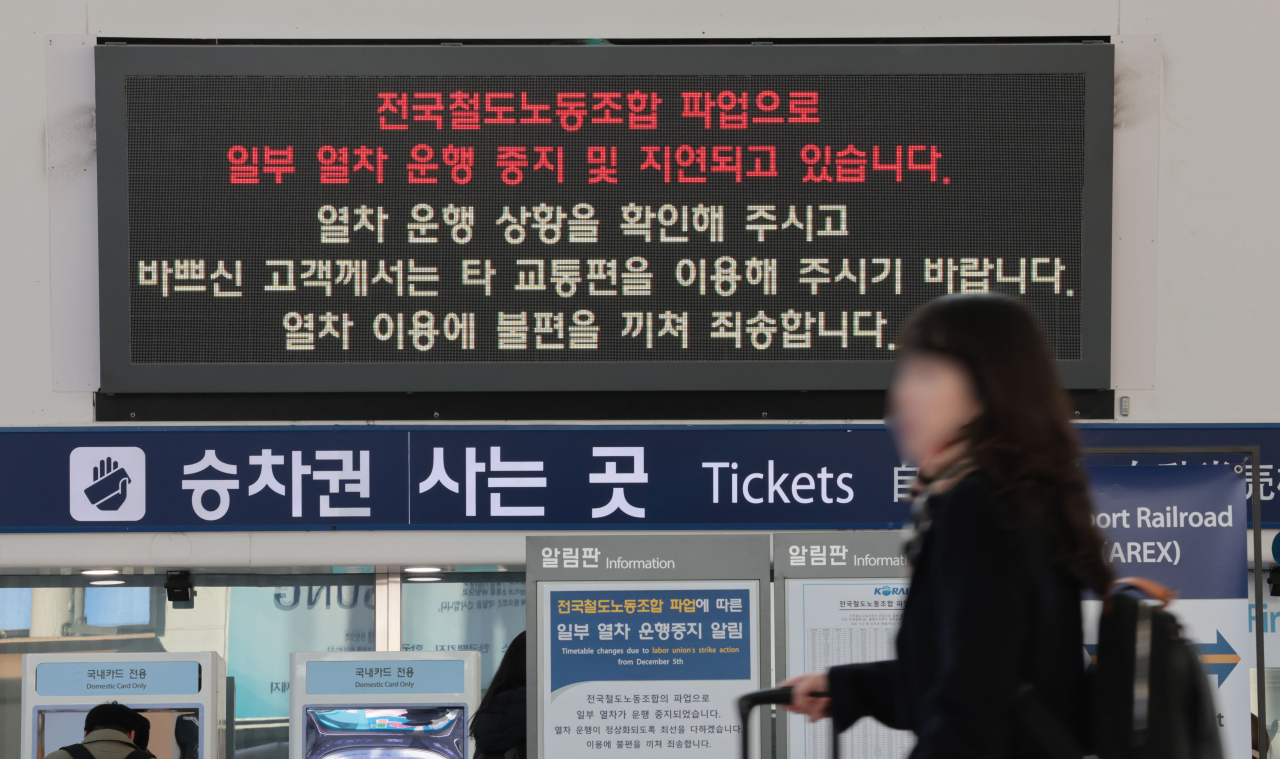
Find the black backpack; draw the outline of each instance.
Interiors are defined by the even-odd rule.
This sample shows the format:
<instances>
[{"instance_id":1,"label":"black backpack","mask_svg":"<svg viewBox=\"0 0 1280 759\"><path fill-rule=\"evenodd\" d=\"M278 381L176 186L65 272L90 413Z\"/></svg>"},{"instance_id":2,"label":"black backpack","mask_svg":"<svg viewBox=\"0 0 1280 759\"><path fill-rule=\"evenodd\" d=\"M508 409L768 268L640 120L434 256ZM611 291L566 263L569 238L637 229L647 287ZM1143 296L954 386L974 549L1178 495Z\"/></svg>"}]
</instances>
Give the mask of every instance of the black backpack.
<instances>
[{"instance_id":1,"label":"black backpack","mask_svg":"<svg viewBox=\"0 0 1280 759\"><path fill-rule=\"evenodd\" d=\"M1017 702L1020 721L1027 735L1052 759L1080 759L1090 753L1100 759L1222 759L1223 754L1208 677L1194 645L1182 637L1180 625L1174 615L1164 609L1177 593L1143 577L1117 580L1106 598L1098 625L1096 657L1089 674L1091 750L1085 751L1071 733L1049 712L1028 685L1021 690ZM1146 602L1147 598L1160 602L1158 607Z\"/></svg>"},{"instance_id":2,"label":"black backpack","mask_svg":"<svg viewBox=\"0 0 1280 759\"><path fill-rule=\"evenodd\" d=\"M90 751L82 744L75 744L63 747L59 750L67 752L74 759L95 759ZM126 759L155 759L154 755L143 749L136 749L124 758Z\"/></svg>"},{"instance_id":3,"label":"black backpack","mask_svg":"<svg viewBox=\"0 0 1280 759\"><path fill-rule=\"evenodd\" d=\"M1016 716L1024 734L1046 758L1059 759L1223 759L1213 700L1205 671L1194 645L1183 638L1176 617L1165 609L1176 593L1148 579L1128 578L1116 582L1105 600L1098 626L1097 657L1087 672L1091 750L1085 750L1072 730L1049 710L1030 684L1021 687L1015 698ZM752 708L764 704L790 704L790 686L748 693L739 700L743 758L749 757L748 720ZM837 756L839 741L832 740L832 756ZM1147 598L1161 602L1157 608L1143 601Z\"/></svg>"}]
</instances>

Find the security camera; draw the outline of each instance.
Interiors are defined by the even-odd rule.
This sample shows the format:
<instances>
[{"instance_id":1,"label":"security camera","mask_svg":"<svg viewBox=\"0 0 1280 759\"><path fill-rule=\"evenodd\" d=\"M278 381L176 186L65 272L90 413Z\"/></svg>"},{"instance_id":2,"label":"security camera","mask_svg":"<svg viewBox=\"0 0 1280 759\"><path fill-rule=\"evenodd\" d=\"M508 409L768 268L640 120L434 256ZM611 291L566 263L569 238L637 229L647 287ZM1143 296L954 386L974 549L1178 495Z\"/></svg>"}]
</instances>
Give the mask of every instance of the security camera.
<instances>
[{"instance_id":1,"label":"security camera","mask_svg":"<svg viewBox=\"0 0 1280 759\"><path fill-rule=\"evenodd\" d=\"M171 603L174 609L193 609L196 592L193 586L189 571L167 571L166 576L165 586L167 600Z\"/></svg>"}]
</instances>

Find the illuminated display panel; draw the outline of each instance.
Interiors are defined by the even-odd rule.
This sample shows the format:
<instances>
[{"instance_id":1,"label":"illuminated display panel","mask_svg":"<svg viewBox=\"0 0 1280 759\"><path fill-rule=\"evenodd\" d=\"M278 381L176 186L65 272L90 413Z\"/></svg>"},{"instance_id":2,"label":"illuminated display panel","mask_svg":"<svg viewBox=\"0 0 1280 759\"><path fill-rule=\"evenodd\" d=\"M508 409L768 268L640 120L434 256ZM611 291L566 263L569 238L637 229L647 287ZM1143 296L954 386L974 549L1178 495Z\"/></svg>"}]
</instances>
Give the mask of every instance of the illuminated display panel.
<instances>
[{"instance_id":1,"label":"illuminated display panel","mask_svg":"<svg viewBox=\"0 0 1280 759\"><path fill-rule=\"evenodd\" d=\"M99 48L104 390L818 389L885 386L903 320L920 304L948 293L992 291L1018 296L1041 318L1069 385L1107 386L1110 152L1109 121L1111 51L1107 45L1004 46L575 48Z\"/></svg>"}]
</instances>

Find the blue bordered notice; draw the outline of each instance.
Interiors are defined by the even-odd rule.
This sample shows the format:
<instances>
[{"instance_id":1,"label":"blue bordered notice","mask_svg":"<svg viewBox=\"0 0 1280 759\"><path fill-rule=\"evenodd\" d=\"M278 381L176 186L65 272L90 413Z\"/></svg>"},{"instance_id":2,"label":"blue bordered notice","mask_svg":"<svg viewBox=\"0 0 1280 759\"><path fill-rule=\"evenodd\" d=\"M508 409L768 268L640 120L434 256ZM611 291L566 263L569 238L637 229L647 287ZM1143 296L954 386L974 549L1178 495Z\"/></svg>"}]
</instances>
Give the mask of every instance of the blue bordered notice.
<instances>
[{"instance_id":1,"label":"blue bordered notice","mask_svg":"<svg viewBox=\"0 0 1280 759\"><path fill-rule=\"evenodd\" d=\"M738 719L737 698L760 687L758 583L754 581L695 581L539 582L539 756L561 759L594 759L616 749L644 750L646 759L717 759L738 755L743 728Z\"/></svg>"},{"instance_id":2,"label":"blue bordered notice","mask_svg":"<svg viewBox=\"0 0 1280 759\"><path fill-rule=\"evenodd\" d=\"M116 662L47 662L39 664L36 669L36 693L42 696L93 696L127 694L152 696L171 695L194 695L200 692L201 678L200 665L194 661L144 661Z\"/></svg>"}]
</instances>

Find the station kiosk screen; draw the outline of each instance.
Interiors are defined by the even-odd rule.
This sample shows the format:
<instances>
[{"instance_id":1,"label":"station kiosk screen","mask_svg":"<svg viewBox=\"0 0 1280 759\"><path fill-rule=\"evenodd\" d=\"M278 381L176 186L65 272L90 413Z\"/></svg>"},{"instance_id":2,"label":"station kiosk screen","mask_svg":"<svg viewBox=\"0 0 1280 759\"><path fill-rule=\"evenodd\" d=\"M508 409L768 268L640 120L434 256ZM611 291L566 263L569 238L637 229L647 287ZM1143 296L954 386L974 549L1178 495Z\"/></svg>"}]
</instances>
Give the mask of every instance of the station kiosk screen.
<instances>
[{"instance_id":1,"label":"station kiosk screen","mask_svg":"<svg viewBox=\"0 0 1280 759\"><path fill-rule=\"evenodd\" d=\"M101 703L116 702L128 706L145 719L136 728L134 742L160 759L222 759L226 756L225 663L216 652L191 653L140 653L30 654L23 657L22 759L42 759L63 747L83 742L88 713Z\"/></svg>"},{"instance_id":2,"label":"station kiosk screen","mask_svg":"<svg viewBox=\"0 0 1280 759\"><path fill-rule=\"evenodd\" d=\"M309 708L305 709L307 759L434 759L468 759L465 736L469 714L464 703L455 706L364 708Z\"/></svg>"},{"instance_id":3,"label":"station kiosk screen","mask_svg":"<svg viewBox=\"0 0 1280 759\"><path fill-rule=\"evenodd\" d=\"M197 759L201 756L198 745L199 740L200 708L169 707L136 709L149 722L149 737L147 749L159 759ZM41 759L65 746L83 741L85 722L90 708L70 709L52 707L36 709L35 739L37 759Z\"/></svg>"},{"instance_id":4,"label":"station kiosk screen","mask_svg":"<svg viewBox=\"0 0 1280 759\"><path fill-rule=\"evenodd\" d=\"M469 759L473 751L466 731L480 698L480 653L475 651L458 652L338 652L294 653L291 658L290 709L290 759Z\"/></svg>"}]
</instances>

